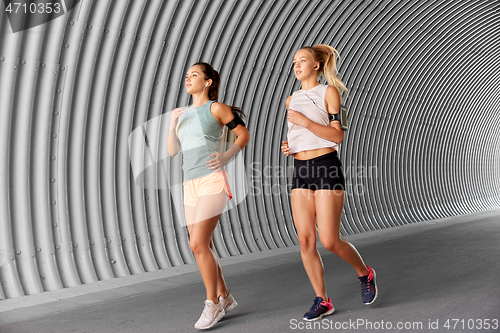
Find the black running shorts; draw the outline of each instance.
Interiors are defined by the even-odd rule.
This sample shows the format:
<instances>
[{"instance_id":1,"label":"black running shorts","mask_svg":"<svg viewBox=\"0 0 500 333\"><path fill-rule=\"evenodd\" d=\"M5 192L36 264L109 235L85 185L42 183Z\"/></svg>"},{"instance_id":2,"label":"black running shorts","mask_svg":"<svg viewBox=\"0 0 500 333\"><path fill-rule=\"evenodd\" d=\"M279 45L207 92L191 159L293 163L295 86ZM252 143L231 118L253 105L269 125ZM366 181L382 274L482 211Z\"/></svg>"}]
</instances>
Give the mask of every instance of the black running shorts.
<instances>
[{"instance_id":1,"label":"black running shorts","mask_svg":"<svg viewBox=\"0 0 500 333\"><path fill-rule=\"evenodd\" d=\"M291 189L298 188L303 188L313 190L345 190L345 181L340 160L336 151L307 160L294 160L294 168L293 172L292 185Z\"/></svg>"}]
</instances>

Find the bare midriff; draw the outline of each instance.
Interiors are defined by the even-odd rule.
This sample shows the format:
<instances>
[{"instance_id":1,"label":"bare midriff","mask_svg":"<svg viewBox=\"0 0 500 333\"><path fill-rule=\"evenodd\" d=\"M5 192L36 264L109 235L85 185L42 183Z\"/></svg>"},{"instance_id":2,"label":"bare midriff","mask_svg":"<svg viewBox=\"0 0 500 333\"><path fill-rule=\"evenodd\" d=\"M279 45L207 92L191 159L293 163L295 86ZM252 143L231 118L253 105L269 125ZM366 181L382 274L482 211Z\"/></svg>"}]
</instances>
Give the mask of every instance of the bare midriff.
<instances>
[{"instance_id":1,"label":"bare midriff","mask_svg":"<svg viewBox=\"0 0 500 333\"><path fill-rule=\"evenodd\" d=\"M303 151L298 152L293 155L295 159L302 160L307 160L323 155L327 154L331 152L335 151L335 149L331 147L323 147L325 148L320 148L311 150Z\"/></svg>"}]
</instances>

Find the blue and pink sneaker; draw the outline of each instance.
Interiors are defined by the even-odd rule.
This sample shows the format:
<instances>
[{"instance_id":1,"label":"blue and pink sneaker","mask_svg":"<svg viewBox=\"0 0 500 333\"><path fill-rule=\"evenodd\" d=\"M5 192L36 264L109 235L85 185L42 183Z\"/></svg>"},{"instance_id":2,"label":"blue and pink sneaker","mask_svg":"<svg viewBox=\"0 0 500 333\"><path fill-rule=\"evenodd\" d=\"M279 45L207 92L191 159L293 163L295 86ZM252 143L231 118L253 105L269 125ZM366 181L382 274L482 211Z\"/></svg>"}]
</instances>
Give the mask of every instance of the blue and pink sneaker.
<instances>
[{"instance_id":1,"label":"blue and pink sneaker","mask_svg":"<svg viewBox=\"0 0 500 333\"><path fill-rule=\"evenodd\" d=\"M376 299L378 295L378 291L376 283L376 274L374 270L368 266L367 267L370 273L366 275L358 277L361 287L362 299L365 305L369 305L373 303Z\"/></svg>"},{"instance_id":2,"label":"blue and pink sneaker","mask_svg":"<svg viewBox=\"0 0 500 333\"><path fill-rule=\"evenodd\" d=\"M328 315L332 314L335 310L332 305L331 300L329 297L327 301L324 301L322 297L316 297L313 305L308 312L304 315L303 319L307 321L313 321L318 320L327 315Z\"/></svg>"}]
</instances>

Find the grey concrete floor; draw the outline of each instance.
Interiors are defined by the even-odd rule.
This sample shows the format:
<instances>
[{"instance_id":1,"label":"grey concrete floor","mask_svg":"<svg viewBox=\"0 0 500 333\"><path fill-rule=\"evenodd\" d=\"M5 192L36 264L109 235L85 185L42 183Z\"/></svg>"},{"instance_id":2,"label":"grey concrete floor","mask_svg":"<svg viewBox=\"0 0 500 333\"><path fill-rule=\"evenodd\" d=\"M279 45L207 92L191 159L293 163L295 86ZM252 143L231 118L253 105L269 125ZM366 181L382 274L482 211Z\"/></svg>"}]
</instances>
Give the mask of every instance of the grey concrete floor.
<instances>
[{"instance_id":1,"label":"grey concrete floor","mask_svg":"<svg viewBox=\"0 0 500 333\"><path fill-rule=\"evenodd\" d=\"M345 237L356 246L366 263L376 269L379 297L373 305L366 306L362 303L357 275L353 268L321 247L328 293L336 309L335 313L311 326L300 319L312 304L315 296L302 265L299 248L280 249L272 255L268 253L222 259L226 280L239 304L235 310L227 315L210 331L221 332L474 332L500 332L500 240L500 211L489 211L475 214L409 225ZM45 295L58 295L56 291L43 294L36 305L25 303L30 297L0 302L0 333L109 332L196 332L193 327L203 308L205 294L199 273L193 264L170 272L150 274L129 278L129 284L101 291L84 286L67 291L54 299ZM98 285L103 286L113 284L109 282Z\"/></svg>"}]
</instances>

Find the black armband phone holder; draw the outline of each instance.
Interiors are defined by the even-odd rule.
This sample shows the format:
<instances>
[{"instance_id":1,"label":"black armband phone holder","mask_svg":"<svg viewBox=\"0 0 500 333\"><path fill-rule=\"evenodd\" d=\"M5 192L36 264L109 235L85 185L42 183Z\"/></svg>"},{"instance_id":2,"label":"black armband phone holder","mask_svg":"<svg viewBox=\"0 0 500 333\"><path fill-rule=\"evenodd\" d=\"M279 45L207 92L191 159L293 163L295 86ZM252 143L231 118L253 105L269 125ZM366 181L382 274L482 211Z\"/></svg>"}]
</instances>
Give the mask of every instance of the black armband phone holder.
<instances>
[{"instance_id":1,"label":"black armband phone holder","mask_svg":"<svg viewBox=\"0 0 500 333\"><path fill-rule=\"evenodd\" d=\"M232 112L234 116L234 118L228 123L226 125L231 131L239 125L241 125L245 127L245 124L238 114L238 112L233 109L232 108Z\"/></svg>"},{"instance_id":2,"label":"black armband phone holder","mask_svg":"<svg viewBox=\"0 0 500 333\"><path fill-rule=\"evenodd\" d=\"M334 114L329 113L329 121L339 121L342 130L347 131L348 127L347 116L347 107L343 105L340 105L338 113Z\"/></svg>"}]
</instances>

